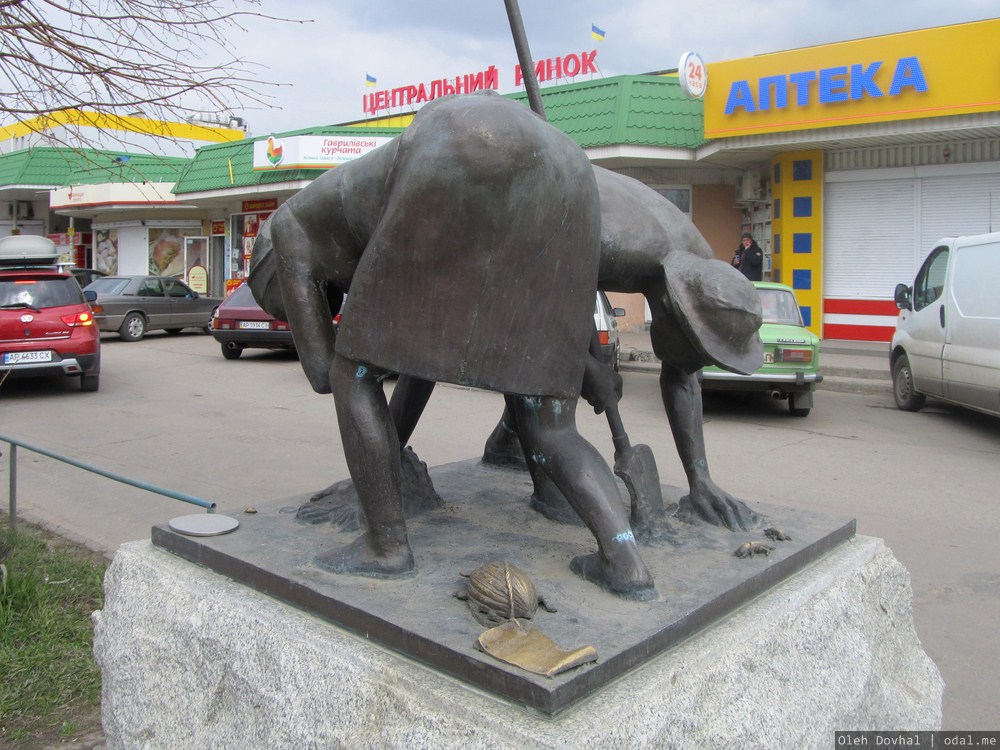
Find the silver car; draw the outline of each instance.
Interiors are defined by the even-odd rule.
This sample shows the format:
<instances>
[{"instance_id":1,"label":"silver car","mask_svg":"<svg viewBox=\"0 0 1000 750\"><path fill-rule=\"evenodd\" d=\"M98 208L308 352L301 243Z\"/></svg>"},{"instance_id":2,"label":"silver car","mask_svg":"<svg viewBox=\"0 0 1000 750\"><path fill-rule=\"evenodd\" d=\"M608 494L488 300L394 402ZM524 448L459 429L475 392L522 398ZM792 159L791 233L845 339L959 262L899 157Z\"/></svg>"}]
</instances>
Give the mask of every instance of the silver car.
<instances>
[{"instance_id":1,"label":"silver car","mask_svg":"<svg viewBox=\"0 0 1000 750\"><path fill-rule=\"evenodd\" d=\"M619 371L620 359L620 345L617 322L615 318L624 316L626 311L622 308L613 308L604 292L598 290L595 303L594 319L597 330L604 362L611 365L615 371Z\"/></svg>"},{"instance_id":2,"label":"silver car","mask_svg":"<svg viewBox=\"0 0 1000 750\"><path fill-rule=\"evenodd\" d=\"M93 280L84 290L95 292L97 297L91 306L100 331L117 332L125 341L137 341L142 339L148 331L161 329L173 334L179 333L182 329L191 327L209 331L213 313L223 300L199 294L177 278L157 276L109 276Z\"/></svg>"}]
</instances>

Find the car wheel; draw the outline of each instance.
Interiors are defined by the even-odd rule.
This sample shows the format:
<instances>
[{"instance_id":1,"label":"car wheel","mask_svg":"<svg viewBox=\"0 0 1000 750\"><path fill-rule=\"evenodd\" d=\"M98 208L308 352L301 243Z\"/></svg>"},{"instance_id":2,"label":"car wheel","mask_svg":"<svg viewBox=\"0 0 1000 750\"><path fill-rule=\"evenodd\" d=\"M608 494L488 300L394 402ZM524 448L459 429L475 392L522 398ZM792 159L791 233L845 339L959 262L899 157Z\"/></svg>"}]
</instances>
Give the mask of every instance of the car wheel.
<instances>
[{"instance_id":1,"label":"car wheel","mask_svg":"<svg viewBox=\"0 0 1000 750\"><path fill-rule=\"evenodd\" d=\"M80 382L81 391L86 392L96 392L99 388L99 373L95 373L93 374L85 374L81 375Z\"/></svg>"},{"instance_id":2,"label":"car wheel","mask_svg":"<svg viewBox=\"0 0 1000 750\"><path fill-rule=\"evenodd\" d=\"M788 397L788 401L789 411L792 416L801 417L806 417L810 413L811 409L807 407L796 407L796 394L790 393Z\"/></svg>"},{"instance_id":3,"label":"car wheel","mask_svg":"<svg viewBox=\"0 0 1000 750\"><path fill-rule=\"evenodd\" d=\"M125 318L119 330L120 337L127 341L138 341L145 337L146 331L146 321L142 314L137 312L131 312Z\"/></svg>"},{"instance_id":4,"label":"car wheel","mask_svg":"<svg viewBox=\"0 0 1000 750\"><path fill-rule=\"evenodd\" d=\"M915 412L922 408L926 400L925 396L915 391L911 368L907 356L903 353L894 363L892 369L893 392L896 405L900 410Z\"/></svg>"},{"instance_id":5,"label":"car wheel","mask_svg":"<svg viewBox=\"0 0 1000 750\"><path fill-rule=\"evenodd\" d=\"M231 342L221 344L222 355L228 360L234 360L240 357L244 348L242 345Z\"/></svg>"}]
</instances>

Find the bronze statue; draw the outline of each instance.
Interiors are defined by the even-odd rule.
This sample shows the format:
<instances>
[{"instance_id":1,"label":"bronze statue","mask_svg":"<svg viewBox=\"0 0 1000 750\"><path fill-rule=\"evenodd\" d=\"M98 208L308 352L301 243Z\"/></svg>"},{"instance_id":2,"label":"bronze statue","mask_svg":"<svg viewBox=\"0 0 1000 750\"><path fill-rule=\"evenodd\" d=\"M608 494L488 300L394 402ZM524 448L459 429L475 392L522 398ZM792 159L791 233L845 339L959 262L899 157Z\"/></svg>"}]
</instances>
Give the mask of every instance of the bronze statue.
<instances>
[{"instance_id":1,"label":"bronze statue","mask_svg":"<svg viewBox=\"0 0 1000 750\"><path fill-rule=\"evenodd\" d=\"M683 520L699 520L733 530L753 528L761 521L748 506L713 483L708 467L703 430L701 390L696 371L710 363L742 374L755 371L763 361L763 346L757 333L761 320L760 301L751 283L729 265L714 258L710 247L688 218L670 202L641 182L598 167L593 167L601 202L601 246L598 286L601 290L644 294L652 314L650 334L655 354L662 360L660 379L661 395L677 449L687 476L690 491L682 499L676 515ZM559 493L539 487L548 481L534 463L530 445L519 451L526 439L517 430L517 419L509 405L486 445L485 455L500 463L514 452L522 454L536 484L535 499L545 515L566 521ZM408 440L434 385L402 377L391 405L402 442ZM588 356L582 393L598 413L621 397L620 380L609 367Z\"/></svg>"},{"instance_id":2,"label":"bronze statue","mask_svg":"<svg viewBox=\"0 0 1000 750\"><path fill-rule=\"evenodd\" d=\"M407 575L415 566L407 538L400 484L400 436L380 384L390 371L412 378L410 386L421 409L434 382L442 381L502 391L537 464L573 506L597 540L599 553L574 558L572 566L579 574L619 594L644 600L655 596L652 579L642 560L613 476L603 458L575 429L575 408L584 377L599 264L601 208L594 173L584 153L569 138L517 103L487 92L438 100L423 108L403 135L366 156L325 173L279 208L269 220L269 253L278 285L256 259L250 282L256 298L269 312L290 322L303 368L317 393L333 392L346 457L367 524L362 536L350 545L318 555L316 563L329 571L381 577ZM339 333L330 321L348 288Z\"/></svg>"},{"instance_id":3,"label":"bronze statue","mask_svg":"<svg viewBox=\"0 0 1000 750\"><path fill-rule=\"evenodd\" d=\"M752 528L760 521L745 504L718 487L709 474L702 425L702 403L697 371L709 363L744 375L757 369L763 361L763 346L757 333L761 320L760 301L752 285L729 265L714 258L710 247L688 218L671 203L642 182L598 167L594 167L601 203L601 254L598 287L606 291L644 294L652 314L650 335L655 355L662 360L660 379L661 395L679 455L687 475L690 491L682 500L677 516L685 520L700 520L734 530ZM592 376L583 392L598 412L616 396L608 367L600 377ZM510 446L504 439L505 428L516 422L508 410L492 436L486 452L501 456ZM530 466L530 451L525 456Z\"/></svg>"}]
</instances>

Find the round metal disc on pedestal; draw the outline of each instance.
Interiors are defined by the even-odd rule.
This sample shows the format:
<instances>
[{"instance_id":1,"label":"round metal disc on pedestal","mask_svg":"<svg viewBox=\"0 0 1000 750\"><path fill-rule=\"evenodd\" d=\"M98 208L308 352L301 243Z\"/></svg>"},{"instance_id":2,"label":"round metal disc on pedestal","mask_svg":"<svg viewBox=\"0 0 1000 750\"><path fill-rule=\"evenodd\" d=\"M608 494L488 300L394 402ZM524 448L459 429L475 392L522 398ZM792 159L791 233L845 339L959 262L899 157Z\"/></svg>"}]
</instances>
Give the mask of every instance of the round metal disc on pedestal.
<instances>
[{"instance_id":1,"label":"round metal disc on pedestal","mask_svg":"<svg viewBox=\"0 0 1000 750\"><path fill-rule=\"evenodd\" d=\"M236 519L224 515L210 514L194 514L175 518L170 520L168 524L171 529L182 534L192 536L215 536L232 532L240 525Z\"/></svg>"}]
</instances>

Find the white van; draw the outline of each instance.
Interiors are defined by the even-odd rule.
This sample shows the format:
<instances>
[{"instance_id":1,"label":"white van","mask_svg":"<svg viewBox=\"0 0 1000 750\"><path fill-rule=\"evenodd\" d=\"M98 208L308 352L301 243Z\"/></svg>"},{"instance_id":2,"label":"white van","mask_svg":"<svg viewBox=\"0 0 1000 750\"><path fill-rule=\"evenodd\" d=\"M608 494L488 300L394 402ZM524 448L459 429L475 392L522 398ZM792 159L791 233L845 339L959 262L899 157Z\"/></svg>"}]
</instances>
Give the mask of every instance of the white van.
<instances>
[{"instance_id":1,"label":"white van","mask_svg":"<svg viewBox=\"0 0 1000 750\"><path fill-rule=\"evenodd\" d=\"M941 239L923 263L911 288L901 283L895 289L895 301L901 311L891 343L890 362L896 404L901 410L918 411L928 396L1000 417L1000 232L984 235Z\"/></svg>"}]
</instances>

